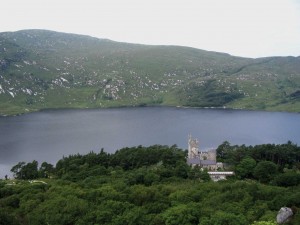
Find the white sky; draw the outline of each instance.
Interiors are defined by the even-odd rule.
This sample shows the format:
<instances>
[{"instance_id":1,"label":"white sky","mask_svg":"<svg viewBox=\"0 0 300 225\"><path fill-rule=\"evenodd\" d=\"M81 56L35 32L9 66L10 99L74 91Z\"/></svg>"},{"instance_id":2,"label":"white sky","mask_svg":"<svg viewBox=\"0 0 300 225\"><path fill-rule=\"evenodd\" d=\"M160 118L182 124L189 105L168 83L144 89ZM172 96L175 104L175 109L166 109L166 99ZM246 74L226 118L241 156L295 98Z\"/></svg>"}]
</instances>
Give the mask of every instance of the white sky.
<instances>
[{"instance_id":1,"label":"white sky","mask_svg":"<svg viewBox=\"0 0 300 225\"><path fill-rule=\"evenodd\" d=\"M95 37L106 38L117 41L144 44L181 45L193 47L206 50L224 52L234 55L248 57L281 56L291 55L300 56L300 0L19 0L5 0L1 2L0 25L0 32L28 29L45 29L64 32L90 35Z\"/></svg>"}]
</instances>

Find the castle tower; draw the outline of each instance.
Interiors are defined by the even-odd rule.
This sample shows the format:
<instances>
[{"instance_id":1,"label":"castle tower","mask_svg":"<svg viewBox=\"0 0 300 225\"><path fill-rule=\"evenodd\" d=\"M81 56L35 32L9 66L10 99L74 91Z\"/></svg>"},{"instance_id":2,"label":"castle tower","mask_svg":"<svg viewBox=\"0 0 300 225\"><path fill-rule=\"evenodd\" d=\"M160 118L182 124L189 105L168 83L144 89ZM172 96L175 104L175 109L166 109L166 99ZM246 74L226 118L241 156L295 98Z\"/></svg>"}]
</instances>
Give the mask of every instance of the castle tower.
<instances>
[{"instance_id":1,"label":"castle tower","mask_svg":"<svg viewBox=\"0 0 300 225\"><path fill-rule=\"evenodd\" d=\"M208 160L211 160L216 161L216 150L214 149L212 149L208 151Z\"/></svg>"},{"instance_id":2,"label":"castle tower","mask_svg":"<svg viewBox=\"0 0 300 225\"><path fill-rule=\"evenodd\" d=\"M188 139L188 158L192 159L193 158L199 158L199 152L198 154L199 148L199 141L197 139L193 139L191 135L192 134L189 134Z\"/></svg>"}]
</instances>

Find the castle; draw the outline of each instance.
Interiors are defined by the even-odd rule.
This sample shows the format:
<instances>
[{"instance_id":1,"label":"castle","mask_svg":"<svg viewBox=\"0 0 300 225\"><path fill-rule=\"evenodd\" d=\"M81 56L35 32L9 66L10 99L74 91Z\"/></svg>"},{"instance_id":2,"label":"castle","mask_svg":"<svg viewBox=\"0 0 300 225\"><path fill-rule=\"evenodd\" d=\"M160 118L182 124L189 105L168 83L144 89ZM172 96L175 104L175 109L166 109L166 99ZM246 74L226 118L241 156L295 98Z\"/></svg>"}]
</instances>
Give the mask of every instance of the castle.
<instances>
[{"instance_id":1,"label":"castle","mask_svg":"<svg viewBox=\"0 0 300 225\"><path fill-rule=\"evenodd\" d=\"M234 171L217 171L219 170L224 170L223 163L219 162L216 161L216 150L214 149L209 150L205 151L199 151L199 142L197 139L193 139L191 135L189 135L188 140L188 154L187 163L192 166L198 166L203 169L207 169L210 177L213 181L225 180L227 176L231 176L234 175Z\"/></svg>"},{"instance_id":2,"label":"castle","mask_svg":"<svg viewBox=\"0 0 300 225\"><path fill-rule=\"evenodd\" d=\"M219 169L219 168L223 169L223 164L216 161L216 150L212 149L204 151L200 151L199 148L199 142L197 139L193 139L191 135L189 135L188 140L188 157L187 162L189 165L196 166L196 165L200 167L209 171L215 171Z\"/></svg>"}]
</instances>

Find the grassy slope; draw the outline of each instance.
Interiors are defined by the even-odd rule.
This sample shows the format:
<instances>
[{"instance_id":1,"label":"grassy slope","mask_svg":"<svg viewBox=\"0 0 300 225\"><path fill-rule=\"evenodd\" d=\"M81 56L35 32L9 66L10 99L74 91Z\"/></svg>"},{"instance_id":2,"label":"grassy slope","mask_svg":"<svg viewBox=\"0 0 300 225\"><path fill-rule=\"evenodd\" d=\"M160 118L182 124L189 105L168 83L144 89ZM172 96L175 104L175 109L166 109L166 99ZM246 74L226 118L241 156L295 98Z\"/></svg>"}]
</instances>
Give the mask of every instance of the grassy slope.
<instances>
[{"instance_id":1,"label":"grassy slope","mask_svg":"<svg viewBox=\"0 0 300 225\"><path fill-rule=\"evenodd\" d=\"M203 107L210 106L219 107L224 106L237 108L291 111L300 112L299 97L295 97L300 85L300 58L290 57L277 57L254 59L235 57L225 54L205 51L186 47L166 46L151 46L120 43L86 36L39 30L28 30L10 33L0 33L0 114L15 114L47 108L70 108L127 106L160 104L168 105L199 106Z\"/></svg>"}]
</instances>

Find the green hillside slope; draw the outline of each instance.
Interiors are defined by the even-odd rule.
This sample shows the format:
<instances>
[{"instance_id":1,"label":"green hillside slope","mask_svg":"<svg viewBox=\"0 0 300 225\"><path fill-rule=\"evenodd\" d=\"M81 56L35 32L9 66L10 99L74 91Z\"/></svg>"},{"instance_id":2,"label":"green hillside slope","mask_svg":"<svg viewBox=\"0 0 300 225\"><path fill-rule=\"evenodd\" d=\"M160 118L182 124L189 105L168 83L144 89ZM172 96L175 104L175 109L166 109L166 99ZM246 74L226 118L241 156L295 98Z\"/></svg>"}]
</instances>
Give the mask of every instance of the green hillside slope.
<instances>
[{"instance_id":1,"label":"green hillside slope","mask_svg":"<svg viewBox=\"0 0 300 225\"><path fill-rule=\"evenodd\" d=\"M24 31L0 33L0 114L16 114L48 108L63 108L104 107L150 105L158 104L163 105L211 107L224 107L288 111L300 112L300 57L278 57L251 59L231 56L227 54L211 52L186 47L168 46L152 46L122 43L80 35L68 34L42 30L22 30Z\"/></svg>"}]
</instances>

